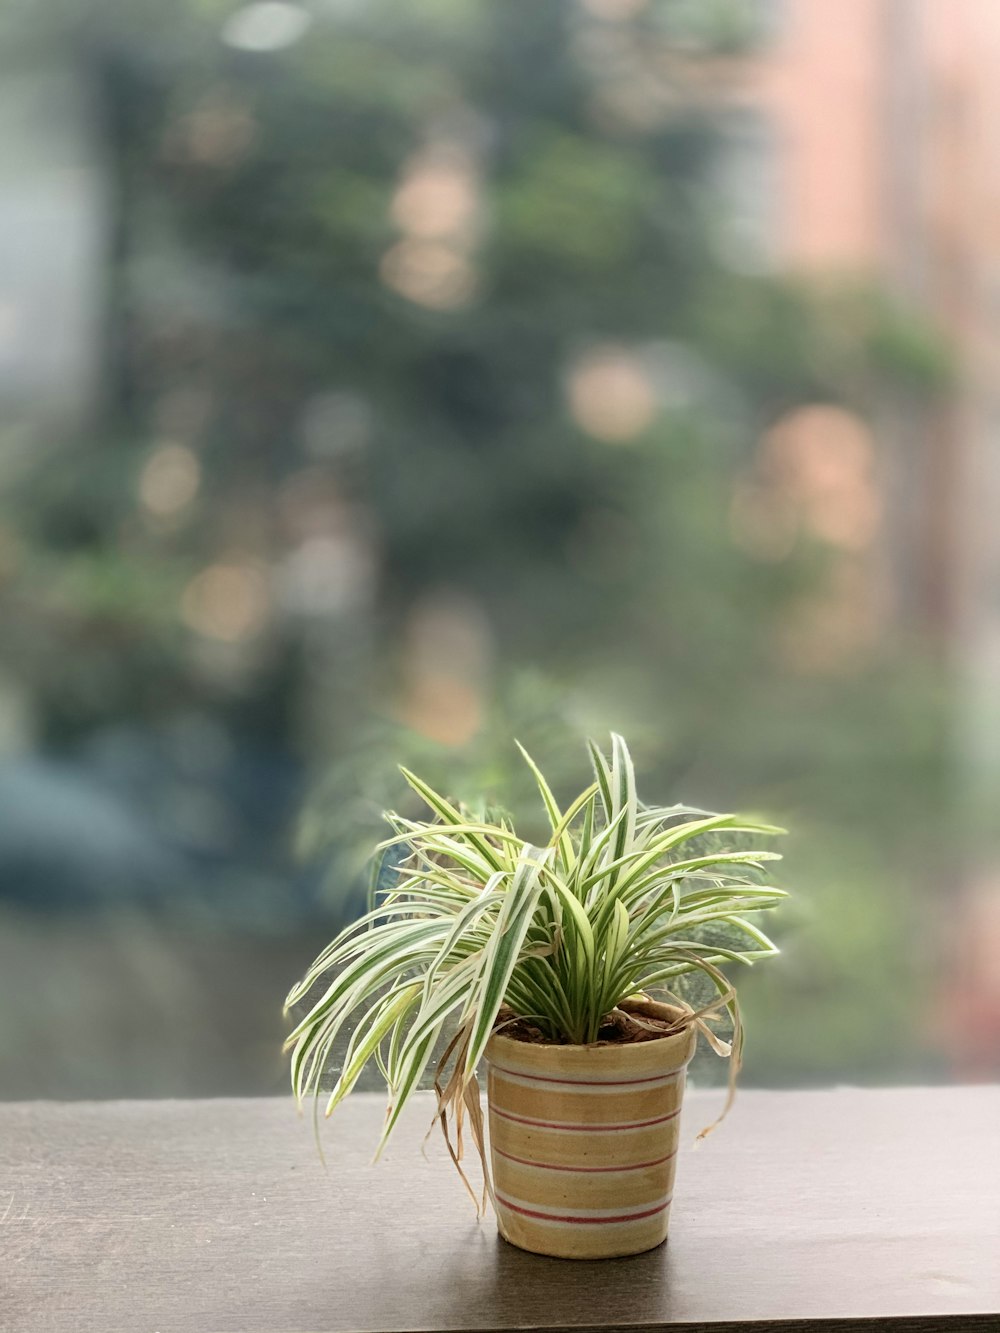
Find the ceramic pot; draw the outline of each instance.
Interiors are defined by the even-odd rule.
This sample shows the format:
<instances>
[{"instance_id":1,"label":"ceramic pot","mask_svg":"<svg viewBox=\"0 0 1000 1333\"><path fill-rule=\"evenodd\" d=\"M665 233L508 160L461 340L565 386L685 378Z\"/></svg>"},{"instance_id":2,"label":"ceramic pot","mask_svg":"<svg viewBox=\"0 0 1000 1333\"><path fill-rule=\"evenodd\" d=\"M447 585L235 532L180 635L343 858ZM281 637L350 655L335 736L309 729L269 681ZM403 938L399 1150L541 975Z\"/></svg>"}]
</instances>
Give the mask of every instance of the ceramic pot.
<instances>
[{"instance_id":1,"label":"ceramic pot","mask_svg":"<svg viewBox=\"0 0 1000 1333\"><path fill-rule=\"evenodd\" d=\"M502 1034L493 1035L486 1050L491 1162L499 1231L504 1238L524 1250L556 1257L586 1259L631 1255L651 1249L665 1241L673 1188L685 1070L695 1050L696 1033L690 1027L677 1034L643 1042L582 1045L531 1044ZM678 1012L658 1005L664 1017L674 1018Z\"/></svg>"}]
</instances>

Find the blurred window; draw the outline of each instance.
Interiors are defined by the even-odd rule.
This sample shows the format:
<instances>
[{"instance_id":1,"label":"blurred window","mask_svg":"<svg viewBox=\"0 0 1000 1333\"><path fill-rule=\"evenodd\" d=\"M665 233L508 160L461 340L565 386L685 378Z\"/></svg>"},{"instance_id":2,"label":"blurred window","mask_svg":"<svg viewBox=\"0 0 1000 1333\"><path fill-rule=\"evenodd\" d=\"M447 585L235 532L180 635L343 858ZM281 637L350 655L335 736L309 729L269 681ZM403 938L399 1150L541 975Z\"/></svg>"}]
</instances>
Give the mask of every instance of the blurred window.
<instances>
[{"instance_id":1,"label":"blurred window","mask_svg":"<svg viewBox=\"0 0 1000 1333\"><path fill-rule=\"evenodd\" d=\"M781 254L783 189L781 146L777 128L766 112L742 108L721 117L715 160L711 175L718 207L716 239L721 259L739 272L754 273L774 272L779 266Z\"/></svg>"},{"instance_id":2,"label":"blurred window","mask_svg":"<svg viewBox=\"0 0 1000 1333\"><path fill-rule=\"evenodd\" d=\"M794 890L778 964L743 981L751 1033L745 1078L766 1085L1000 1076L1000 1019L983 943L996 935L1000 729L996 704L998 523L995 389L979 371L999 355L992 276L1000 267L988 202L1000 193L991 135L1000 26L949 26L933 6L895 5L891 31L878 5L812 0L250 0L78 0L0 8L0 704L0 1097L263 1093L284 1088L282 996L325 940L362 910L382 809L419 812L396 769L401 761L459 799L504 805L533 827L538 802L511 740L524 741L562 791L579 790L586 735L626 734L650 798L767 812L792 829L781 879ZM928 113L902 126L895 111L918 100Z\"/></svg>"}]
</instances>

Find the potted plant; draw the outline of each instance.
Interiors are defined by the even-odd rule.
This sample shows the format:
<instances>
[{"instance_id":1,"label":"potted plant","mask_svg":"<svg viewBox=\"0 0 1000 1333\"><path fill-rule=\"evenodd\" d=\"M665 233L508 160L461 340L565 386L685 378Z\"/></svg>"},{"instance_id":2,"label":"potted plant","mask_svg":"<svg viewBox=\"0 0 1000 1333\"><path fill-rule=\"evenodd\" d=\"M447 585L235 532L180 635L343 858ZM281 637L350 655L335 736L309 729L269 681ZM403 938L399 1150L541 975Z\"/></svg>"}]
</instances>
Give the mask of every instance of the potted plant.
<instances>
[{"instance_id":1,"label":"potted plant","mask_svg":"<svg viewBox=\"0 0 1000 1333\"><path fill-rule=\"evenodd\" d=\"M782 832L755 820L678 806L647 806L637 799L632 761L623 739L613 735L610 759L590 744L595 779L564 811L526 751L552 833L542 846L522 840L507 817L476 818L403 769L404 777L433 812L426 822L386 815L395 833L379 849L391 855L395 883L374 897L370 911L333 940L292 990L286 1005L298 1005L320 981L325 987L288 1038L295 1098L317 1095L339 1036L354 1023L326 1108L327 1116L351 1090L370 1061L377 1062L390 1091L380 1150L433 1061L438 1118L459 1171L463 1121L467 1116L503 1237L525 1249L554 1256L589 1258L639 1253L666 1239L685 1071L700 1031L730 1062L730 1104L744 1033L735 989L720 968L729 962L749 964L777 950L746 914L775 906L784 892L760 881L774 853L741 846L747 836ZM699 973L712 983L712 1003L695 1009L671 989L687 973ZM489 1167L476 1071L483 1060L488 1071ZM732 1025L731 1043L721 1041L711 1024L726 1012Z\"/></svg>"}]
</instances>

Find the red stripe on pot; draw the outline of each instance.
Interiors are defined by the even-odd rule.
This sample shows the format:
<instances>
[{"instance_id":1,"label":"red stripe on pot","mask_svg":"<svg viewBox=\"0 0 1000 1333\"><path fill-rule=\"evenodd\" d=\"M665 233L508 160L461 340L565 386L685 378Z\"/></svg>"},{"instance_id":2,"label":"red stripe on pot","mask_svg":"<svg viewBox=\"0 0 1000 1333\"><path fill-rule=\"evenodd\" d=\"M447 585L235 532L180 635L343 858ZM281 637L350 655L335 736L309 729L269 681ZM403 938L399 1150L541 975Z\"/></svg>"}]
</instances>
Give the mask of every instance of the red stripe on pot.
<instances>
[{"instance_id":1,"label":"red stripe on pot","mask_svg":"<svg viewBox=\"0 0 1000 1333\"><path fill-rule=\"evenodd\" d=\"M490 1106L490 1113L503 1119L528 1126L573 1132L597 1133L638 1129L663 1123L676 1118L680 1113L680 1107L667 1114L653 1119L636 1122L580 1124L571 1124L538 1120L520 1116L504 1111L495 1106Z\"/></svg>"},{"instance_id":2,"label":"red stripe on pot","mask_svg":"<svg viewBox=\"0 0 1000 1333\"><path fill-rule=\"evenodd\" d=\"M574 1086L610 1088L634 1086L652 1083L661 1083L665 1086L678 1080L682 1070L671 1071L665 1074L633 1079L609 1081L547 1077L509 1069L491 1062L491 1068L498 1074L511 1076L533 1082Z\"/></svg>"},{"instance_id":3,"label":"red stripe on pot","mask_svg":"<svg viewBox=\"0 0 1000 1333\"><path fill-rule=\"evenodd\" d=\"M533 1161L509 1154L494 1146L492 1150L496 1155L514 1163L541 1169L585 1173L617 1173L647 1169L664 1164L677 1156L677 1149L663 1157L651 1161L626 1165L600 1166L576 1166Z\"/></svg>"},{"instance_id":4,"label":"red stripe on pot","mask_svg":"<svg viewBox=\"0 0 1000 1333\"><path fill-rule=\"evenodd\" d=\"M670 1197L654 1207L630 1213L607 1216L574 1216L547 1212L523 1207L513 1203L496 1193L497 1201L504 1207L516 1213L532 1218L556 1223L593 1225L625 1223L652 1217L664 1212L671 1203Z\"/></svg>"}]
</instances>

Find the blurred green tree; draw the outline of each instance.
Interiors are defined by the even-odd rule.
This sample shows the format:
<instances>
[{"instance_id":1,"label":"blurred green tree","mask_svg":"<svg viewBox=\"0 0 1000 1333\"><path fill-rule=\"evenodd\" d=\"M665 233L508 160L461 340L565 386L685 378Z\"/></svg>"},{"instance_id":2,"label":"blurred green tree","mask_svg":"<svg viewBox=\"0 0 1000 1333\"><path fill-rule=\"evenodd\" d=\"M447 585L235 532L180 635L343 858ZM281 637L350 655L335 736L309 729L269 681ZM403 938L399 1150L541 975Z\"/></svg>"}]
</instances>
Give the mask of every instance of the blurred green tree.
<instances>
[{"instance_id":1,"label":"blurred green tree","mask_svg":"<svg viewBox=\"0 0 1000 1333\"><path fill-rule=\"evenodd\" d=\"M768 270L766 247L732 252L708 55L754 40L754 26L712 5L712 22L692 28L692 5L496 4L483 0L339 0L320 6L93 0L7 11L7 59L65 61L87 85L110 190L103 394L95 420L13 477L0 498L11 558L0 548L6 668L30 680L44 743L57 749L125 717L154 725L180 713L210 714L242 742L296 756L315 771L334 753L393 763L401 734L367 718L391 712L419 742L453 750L503 729L486 719L526 663L550 679L532 699L571 690L591 700L578 716L624 727L659 780L686 778L690 799L770 802L793 811L804 793L831 823L855 818L858 838L932 867L941 851L911 828L941 797L936 687L865 601L877 548L873 443L863 420L894 376L908 393L942 384L946 359L931 334L870 296L829 299ZM357 770L342 761L330 799L347 809ZM822 458L832 459L833 485L848 527L831 517ZM473 771L503 776L491 751ZM538 709L515 704L512 726ZM887 809L887 766L898 795Z\"/></svg>"}]
</instances>

